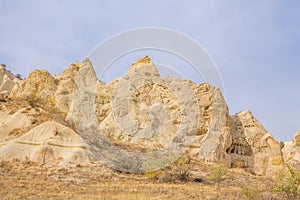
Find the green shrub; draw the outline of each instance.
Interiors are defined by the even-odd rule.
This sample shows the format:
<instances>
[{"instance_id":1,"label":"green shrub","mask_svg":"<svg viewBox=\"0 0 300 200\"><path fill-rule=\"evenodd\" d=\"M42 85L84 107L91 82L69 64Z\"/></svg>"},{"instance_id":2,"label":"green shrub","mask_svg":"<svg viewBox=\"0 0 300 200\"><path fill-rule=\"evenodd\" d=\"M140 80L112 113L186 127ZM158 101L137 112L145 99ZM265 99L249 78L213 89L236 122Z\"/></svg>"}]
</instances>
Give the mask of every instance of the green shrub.
<instances>
[{"instance_id":1,"label":"green shrub","mask_svg":"<svg viewBox=\"0 0 300 200\"><path fill-rule=\"evenodd\" d=\"M276 184L274 188L274 192L282 194L288 199L291 200L299 199L300 197L300 186L299 188L300 182L300 171L298 170L293 169L288 163L287 165L287 170L285 169L279 170L276 174L275 178L276 182Z\"/></svg>"},{"instance_id":2,"label":"green shrub","mask_svg":"<svg viewBox=\"0 0 300 200\"><path fill-rule=\"evenodd\" d=\"M41 100L40 99L38 95L38 93L36 89L34 89L30 92L32 93L26 97L26 99L32 108L34 108L38 106Z\"/></svg>"},{"instance_id":3,"label":"green shrub","mask_svg":"<svg viewBox=\"0 0 300 200\"><path fill-rule=\"evenodd\" d=\"M190 177L189 168L190 158L186 155L181 156L176 162L175 162L177 170L175 171L177 171L178 179L182 182L188 182Z\"/></svg>"},{"instance_id":4,"label":"green shrub","mask_svg":"<svg viewBox=\"0 0 300 200\"><path fill-rule=\"evenodd\" d=\"M216 185L216 199L219 199L219 185L222 181L226 179L226 176L228 168L225 164L221 163L217 163L219 164L215 164L212 166L209 178L209 180L213 181Z\"/></svg>"},{"instance_id":5,"label":"green shrub","mask_svg":"<svg viewBox=\"0 0 300 200\"><path fill-rule=\"evenodd\" d=\"M228 168L225 164L221 163L219 164L217 164L213 165L211 171L209 179L218 185L219 185L220 182L226 179L226 177L225 177L227 173Z\"/></svg>"},{"instance_id":6,"label":"green shrub","mask_svg":"<svg viewBox=\"0 0 300 200\"><path fill-rule=\"evenodd\" d=\"M167 164L172 162L174 157L167 158L165 164L166 162L166 166L162 168L163 169L157 171L149 172L146 174L149 178L150 177L154 176L158 181L162 182L175 183L179 183L186 182L190 181L190 170L189 166L190 162L190 158L186 155L182 155L181 157L176 160L173 164L169 165Z\"/></svg>"}]
</instances>

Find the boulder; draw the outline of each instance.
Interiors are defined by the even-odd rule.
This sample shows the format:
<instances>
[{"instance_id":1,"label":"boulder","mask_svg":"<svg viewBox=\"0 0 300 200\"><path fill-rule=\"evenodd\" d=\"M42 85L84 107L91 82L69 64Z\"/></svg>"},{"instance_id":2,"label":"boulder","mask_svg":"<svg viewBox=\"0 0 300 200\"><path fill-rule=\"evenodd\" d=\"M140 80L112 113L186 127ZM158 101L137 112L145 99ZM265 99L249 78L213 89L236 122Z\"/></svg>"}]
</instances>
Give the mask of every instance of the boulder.
<instances>
[{"instance_id":1,"label":"boulder","mask_svg":"<svg viewBox=\"0 0 300 200\"><path fill-rule=\"evenodd\" d=\"M13 140L8 143L0 148L0 160L9 160L16 159L23 160L28 159L35 162L51 164L60 163L65 164L69 164L90 163L93 159L92 154L88 151L85 143L78 134L71 129L63 125L53 121L49 121L42 124L36 127L20 137Z\"/></svg>"}]
</instances>

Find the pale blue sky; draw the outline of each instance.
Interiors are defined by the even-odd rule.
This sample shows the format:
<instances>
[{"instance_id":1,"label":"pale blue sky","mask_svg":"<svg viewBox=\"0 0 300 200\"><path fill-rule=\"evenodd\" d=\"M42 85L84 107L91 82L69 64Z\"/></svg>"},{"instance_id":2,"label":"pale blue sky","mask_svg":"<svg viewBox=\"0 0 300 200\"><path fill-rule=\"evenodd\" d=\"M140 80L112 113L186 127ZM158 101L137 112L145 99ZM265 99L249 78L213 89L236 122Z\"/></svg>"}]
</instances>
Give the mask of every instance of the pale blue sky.
<instances>
[{"instance_id":1,"label":"pale blue sky","mask_svg":"<svg viewBox=\"0 0 300 200\"><path fill-rule=\"evenodd\" d=\"M23 78L36 68L45 69L54 74L58 74L71 63L77 60L82 61L96 45L111 36L120 32L139 27L163 27L173 29L188 35L199 43L207 50L219 69L225 85L227 103L232 114L249 108L271 134L279 140L287 141L291 139L297 130L300 130L300 32L300 1L294 0L287 1L281 0L255 0L249 1L227 0L193 1L163 0L140 1L126 0L89 1L29 0L0 0L0 63L5 63L12 72L22 74ZM131 61L124 63L124 71Z\"/></svg>"}]
</instances>

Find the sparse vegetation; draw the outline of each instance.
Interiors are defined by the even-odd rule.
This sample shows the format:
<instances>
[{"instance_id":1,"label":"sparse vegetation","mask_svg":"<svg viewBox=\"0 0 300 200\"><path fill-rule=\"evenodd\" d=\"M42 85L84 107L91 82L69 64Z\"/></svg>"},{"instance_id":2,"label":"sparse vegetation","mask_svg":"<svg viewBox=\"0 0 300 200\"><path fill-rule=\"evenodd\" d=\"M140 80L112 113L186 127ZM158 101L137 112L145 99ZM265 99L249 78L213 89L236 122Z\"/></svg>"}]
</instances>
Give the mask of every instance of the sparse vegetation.
<instances>
[{"instance_id":1,"label":"sparse vegetation","mask_svg":"<svg viewBox=\"0 0 300 200\"><path fill-rule=\"evenodd\" d=\"M186 155L184 155L180 157L176 162L178 177L181 182L187 182L189 179L189 175L190 177L188 165L190 162L190 158Z\"/></svg>"},{"instance_id":2,"label":"sparse vegetation","mask_svg":"<svg viewBox=\"0 0 300 200\"><path fill-rule=\"evenodd\" d=\"M38 93L36 89L34 89L30 92L32 93L26 97L26 99L32 108L34 108L38 106L41 102L41 100L39 96L38 97Z\"/></svg>"},{"instance_id":3,"label":"sparse vegetation","mask_svg":"<svg viewBox=\"0 0 300 200\"><path fill-rule=\"evenodd\" d=\"M184 183L166 183L154 182L151 180L145 179L145 175L121 173L110 170L102 165L83 165L80 167L68 167L68 168L56 166L42 165L37 163L25 164L16 160L12 162L6 162L2 168L0 164L0 173L2 173L0 181L0 195L2 199L82 199L173 199L212 199L216 196L216 192L210 184L192 182ZM237 199L236 194L240 189L235 186L219 186L225 199Z\"/></svg>"},{"instance_id":4,"label":"sparse vegetation","mask_svg":"<svg viewBox=\"0 0 300 200\"><path fill-rule=\"evenodd\" d=\"M226 176L228 168L225 164L221 163L217 163L212 166L210 175L209 179L215 183L216 185L216 199L220 198L219 197L219 186L221 182L222 181L226 179L225 174Z\"/></svg>"},{"instance_id":5,"label":"sparse vegetation","mask_svg":"<svg viewBox=\"0 0 300 200\"><path fill-rule=\"evenodd\" d=\"M172 183L185 183L190 181L190 158L186 155L182 155L180 158L171 165L169 166L167 166L156 175L156 179L160 180L159 181L159 182Z\"/></svg>"},{"instance_id":6,"label":"sparse vegetation","mask_svg":"<svg viewBox=\"0 0 300 200\"><path fill-rule=\"evenodd\" d=\"M8 98L8 95L4 94L0 94L0 102L6 102Z\"/></svg>"},{"instance_id":7,"label":"sparse vegetation","mask_svg":"<svg viewBox=\"0 0 300 200\"><path fill-rule=\"evenodd\" d=\"M212 166L211 173L209 179L218 185L220 184L220 182L226 179L225 175L227 174L228 167L224 164L222 163L218 163L220 164L216 164Z\"/></svg>"},{"instance_id":8,"label":"sparse vegetation","mask_svg":"<svg viewBox=\"0 0 300 200\"><path fill-rule=\"evenodd\" d=\"M20 74L16 74L15 77L22 80L22 76Z\"/></svg>"},{"instance_id":9,"label":"sparse vegetation","mask_svg":"<svg viewBox=\"0 0 300 200\"><path fill-rule=\"evenodd\" d=\"M298 169L294 169L288 164L286 164L287 168L287 169L284 168L280 170L276 173L276 184L273 191L281 194L287 199L291 200L295 200L300 198L300 172Z\"/></svg>"},{"instance_id":10,"label":"sparse vegetation","mask_svg":"<svg viewBox=\"0 0 300 200\"><path fill-rule=\"evenodd\" d=\"M157 177L160 173L161 175L161 170L157 170L155 171L149 171L145 172L145 175L150 178L150 179L154 181Z\"/></svg>"},{"instance_id":11,"label":"sparse vegetation","mask_svg":"<svg viewBox=\"0 0 300 200\"><path fill-rule=\"evenodd\" d=\"M175 157L163 158L154 157L151 153L157 147L163 147L163 145L155 145L149 149L139 144L124 144L121 136L115 144L125 149L149 154L149 162L144 163L122 156L120 151L118 156L124 168L137 174L124 173L110 169L96 162L92 162L85 166L84 161L80 161L82 155L79 150L74 156L66 152L67 156L62 153L64 151L68 152L67 148L80 148L85 149L77 139L64 138L64 132L68 136L69 132L63 128L61 130L49 128L51 135L39 135L40 131L33 131L21 139L20 136L42 123L53 120L70 127L66 121L66 113L71 102L69 98L57 98L58 92L62 89L66 89L58 94L63 95L73 94L71 88L75 87L69 81L63 82L65 88L59 86L60 81L46 72L39 71L32 75L32 81L24 88L20 87L21 92L10 95L4 91L0 97L0 101L6 118L6 112L13 114L18 111L13 119L21 119L26 117L30 120L26 126L10 129L8 135L1 145L7 145L11 141L17 145L27 145L22 149L14 149L15 145L11 147L18 156L11 161L0 161L0 196L4 199L115 199L239 199L249 199L253 200L264 199L284 199L299 199L299 193L300 173L288 165L288 170L278 172L276 182L263 177L256 177L229 169L224 164L206 165L197 158L197 153L205 137L199 136L193 147L192 151L184 155L174 162ZM111 91L107 90L107 94L95 99L101 108L98 112L99 122L108 116L111 111L108 107L102 106L110 103ZM234 156L252 156L252 149L249 155L245 152L249 145L245 142L237 145L230 152L238 155ZM275 185L274 191L278 194L274 198L269 190L265 191L263 185ZM250 158L245 161L233 160L234 166L244 168ZM22 144L22 140L35 137L44 141L34 140ZM109 120L107 132L116 132ZM209 129L205 127L198 130L198 134L203 135ZM176 126L180 124L180 118L175 117L173 121ZM23 150L27 155L25 159L17 154ZM173 104L170 99L173 111L177 109L177 105ZM240 119L233 121L239 127ZM246 128L256 127L253 125L245 125ZM204 110L208 110L212 106L205 106ZM152 105L152 99L150 103L147 99L147 105ZM232 127L225 125L226 130ZM93 146L89 149L93 154ZM196 156L192 159L187 155ZM80 105L73 107L81 109ZM159 101L161 100L161 96L157 96ZM137 110L144 107L137 106ZM72 129L76 131L74 123ZM68 160L71 156L74 161ZM164 91L163 96L168 96ZM44 127L41 131L48 129ZM67 143L72 145L63 145ZM17 116L22 113L21 117ZM20 138L19 142L16 138Z\"/></svg>"},{"instance_id":12,"label":"sparse vegetation","mask_svg":"<svg viewBox=\"0 0 300 200\"><path fill-rule=\"evenodd\" d=\"M252 185L257 185L258 191L265 190L266 185L272 185L273 182L267 182L271 180L262 177L258 178L235 170L228 170L226 174L227 179L220 184L217 192L214 185L212 185L207 182L195 182L191 181L183 183L177 179L177 182L164 182L154 181L140 174L131 174L118 172L111 170L100 164L88 165L74 165L74 167L66 167L47 165L26 161L21 161L15 160L11 162L0 162L0 172L1 176L0 183L0 196L4 199L74 199L171 199L216 199L217 196L220 199L230 199L235 200L248 199L244 196L240 196L243 191L239 184L241 182L246 183L251 183L244 188L244 192L248 191L246 196L255 200L253 192L257 191L255 187L251 188ZM194 169L199 169L200 176L206 179L212 170L210 165L201 164L196 166L192 162L187 164L190 172ZM276 200L282 200L282 198L265 197L260 199ZM165 170L174 172L175 166L175 162L172 171L171 167Z\"/></svg>"},{"instance_id":13,"label":"sparse vegetation","mask_svg":"<svg viewBox=\"0 0 300 200\"><path fill-rule=\"evenodd\" d=\"M262 200L263 198L262 191L258 184L251 184L243 183L241 184L240 185L241 190L240 194L242 199L249 200Z\"/></svg>"}]
</instances>

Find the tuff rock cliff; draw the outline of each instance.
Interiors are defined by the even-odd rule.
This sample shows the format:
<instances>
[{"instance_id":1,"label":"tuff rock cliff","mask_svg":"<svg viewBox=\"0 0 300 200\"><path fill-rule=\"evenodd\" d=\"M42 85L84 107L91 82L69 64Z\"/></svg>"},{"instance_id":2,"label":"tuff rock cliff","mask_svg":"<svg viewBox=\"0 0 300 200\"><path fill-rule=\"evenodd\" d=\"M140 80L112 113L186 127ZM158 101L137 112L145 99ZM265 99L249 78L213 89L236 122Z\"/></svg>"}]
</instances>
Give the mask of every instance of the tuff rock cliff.
<instances>
[{"instance_id":1,"label":"tuff rock cliff","mask_svg":"<svg viewBox=\"0 0 300 200\"><path fill-rule=\"evenodd\" d=\"M300 162L300 135L299 131L291 142L278 142L259 122L248 109L230 117L227 105L220 90L206 83L198 85L188 80L170 77L161 77L150 58L146 56L131 65L125 76L106 84L97 79L91 62L87 59L81 64L77 62L72 64L58 76L54 76L43 70L35 70L24 80L15 77L1 65L0 74L0 160L27 159L52 165L58 164L63 165L82 163L88 164L108 157L112 157L108 164L113 166L117 163L132 160L132 166L144 167L140 164L144 158L139 156L142 152L162 151L166 149L180 149L178 152L188 154L190 158L202 162L223 162L232 167L238 167L258 175L271 175L287 162L297 166Z\"/></svg>"}]
</instances>

